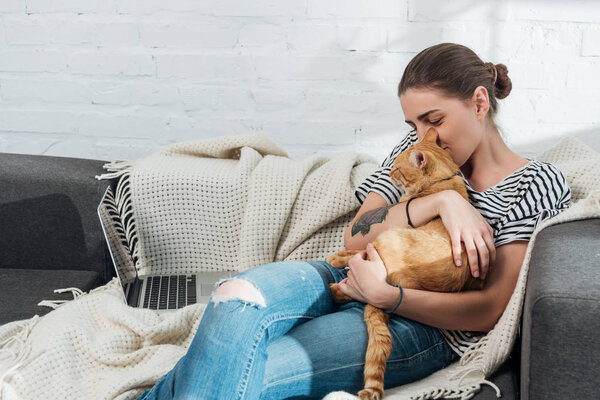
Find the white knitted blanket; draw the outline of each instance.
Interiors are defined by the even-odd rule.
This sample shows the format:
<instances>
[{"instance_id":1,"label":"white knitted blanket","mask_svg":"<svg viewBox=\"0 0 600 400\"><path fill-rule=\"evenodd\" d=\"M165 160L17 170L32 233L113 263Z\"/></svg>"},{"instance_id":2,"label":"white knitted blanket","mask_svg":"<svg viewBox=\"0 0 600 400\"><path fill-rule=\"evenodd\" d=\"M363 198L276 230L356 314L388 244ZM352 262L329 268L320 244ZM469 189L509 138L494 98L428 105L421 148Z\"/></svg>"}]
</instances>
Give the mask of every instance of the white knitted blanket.
<instances>
[{"instance_id":1,"label":"white knitted blanket","mask_svg":"<svg viewBox=\"0 0 600 400\"><path fill-rule=\"evenodd\" d=\"M151 156L153 163L124 162L111 164L116 176L131 172L129 185L148 176L153 180L130 191L133 208L142 207L135 193L156 182L155 189L165 187L165 203L176 204L188 213L181 221L191 217L193 199L176 202L187 190L207 202L215 214L212 224L206 221L204 228L234 242L226 244L238 252L219 254L215 244L194 266L182 258L172 265L179 272L194 272L200 269L223 268L241 270L272 261L322 259L343 246L343 232L358 207L353 190L378 166L370 158L347 152L331 160L318 155L301 162L289 160L284 152L262 135L239 135L210 140L175 144ZM0 399L134 399L148 389L184 355L196 331L204 310L202 304L192 305L168 314L158 314L153 311L128 307L124 302L116 279L86 294L76 288L60 289L56 291L71 291L76 299L65 302L41 302L56 309L44 316L0 325ZM549 225L578 219L600 217L600 204L595 196L600 190L600 154L574 138L568 137L537 158L552 163L561 169L572 189L573 206L538 226L531 239L515 290L505 311L495 328L458 361L422 380L384 391L387 399L432 398L470 398L486 380L508 356L514 340L521 310L531 249L538 232ZM141 233L146 229L156 229L167 236L176 234L140 214L135 228L140 241L149 240ZM160 272L160 264L153 264L146 245L140 244L137 255L140 268ZM238 186L228 186L223 180L236 178L243 188L227 197L220 197L220 190L237 190ZM331 392L325 399L357 398L346 392ZM205 196L188 182L201 179ZM226 224L216 225L226 217L228 224L242 224L237 229ZM172 255L181 251L177 244L171 243ZM214 191L204 189L206 182L214 182ZM200 246L212 246L208 234ZM184 160L203 160L186 166ZM139 176L134 165L144 165ZM182 182L179 178L190 175L193 179ZM178 229L191 229L179 221ZM216 157L207 164L206 156ZM198 242L190 245L197 250ZM199 172L195 166L206 168ZM227 164L220 162L237 160Z\"/></svg>"},{"instance_id":2,"label":"white knitted blanket","mask_svg":"<svg viewBox=\"0 0 600 400\"><path fill-rule=\"evenodd\" d=\"M273 261L322 259L344 247L343 232L352 219L358 204L353 191L377 166L373 158L364 154L346 152L330 159L318 153L300 162L290 159L283 150L263 133L255 133L173 144L143 159L105 164L104 168L112 172L96 177L102 179L120 177L115 196L120 209L127 210L121 215L139 275L197 272L201 270L217 270L240 271Z\"/></svg>"}]
</instances>

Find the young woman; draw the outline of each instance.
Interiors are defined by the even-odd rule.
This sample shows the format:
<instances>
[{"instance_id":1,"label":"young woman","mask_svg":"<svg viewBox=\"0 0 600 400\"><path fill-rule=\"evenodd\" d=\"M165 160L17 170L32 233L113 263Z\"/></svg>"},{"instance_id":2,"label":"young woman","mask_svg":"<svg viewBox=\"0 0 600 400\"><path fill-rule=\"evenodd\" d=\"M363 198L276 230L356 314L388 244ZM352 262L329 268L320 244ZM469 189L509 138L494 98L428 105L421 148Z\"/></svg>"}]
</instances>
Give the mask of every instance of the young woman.
<instances>
[{"instance_id":1,"label":"young woman","mask_svg":"<svg viewBox=\"0 0 600 400\"><path fill-rule=\"evenodd\" d=\"M406 121L413 129L393 150L377 170L358 187L355 194L361 206L345 233L346 249L363 249L381 232L393 226L407 226L407 212L415 228L439 216L450 233L454 258L460 260L460 243L464 241L472 274L488 279L484 290L450 293L405 289L401 303L399 289L386 283L386 270L376 251L371 247L350 259L348 274L333 268L324 260L274 262L243 271L233 279L218 283L186 355L149 390L137 399L278 399L302 397L321 398L333 391L341 390L355 393L363 388L363 369L368 336L363 318L365 302L390 311L396 307L389 324L393 339L392 350L386 366L385 389L395 387L427 376L458 358L468 346L493 327L505 308L514 289L530 236L538 223L570 206L570 189L562 173L554 165L518 156L506 146L494 122L498 99L506 98L512 87L504 64L485 63L468 47L451 43L442 43L423 50L407 65L398 88L398 93ZM408 211L405 202L398 203L404 189L393 186L388 174L396 155L420 140L431 125L437 128L439 145L446 149L460 168L470 196L469 203L453 191L445 191L413 200ZM352 233L352 228L367 212L381 207L388 207L387 216L371 224L368 234ZM328 283L342 283L341 289L355 300L340 305L332 301Z\"/></svg>"}]
</instances>

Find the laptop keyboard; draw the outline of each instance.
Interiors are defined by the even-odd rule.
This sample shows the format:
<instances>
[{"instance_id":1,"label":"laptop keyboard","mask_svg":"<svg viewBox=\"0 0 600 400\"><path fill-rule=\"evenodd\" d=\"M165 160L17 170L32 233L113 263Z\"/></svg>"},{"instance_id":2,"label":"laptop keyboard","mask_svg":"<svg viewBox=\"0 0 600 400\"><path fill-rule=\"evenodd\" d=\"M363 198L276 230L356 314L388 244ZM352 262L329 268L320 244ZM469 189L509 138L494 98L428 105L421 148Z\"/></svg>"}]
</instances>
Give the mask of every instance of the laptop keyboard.
<instances>
[{"instance_id":1,"label":"laptop keyboard","mask_svg":"<svg viewBox=\"0 0 600 400\"><path fill-rule=\"evenodd\" d=\"M156 309L178 309L197 302L196 283L196 275L173 275L169 276L160 276L148 277L146 285L143 308Z\"/></svg>"}]
</instances>

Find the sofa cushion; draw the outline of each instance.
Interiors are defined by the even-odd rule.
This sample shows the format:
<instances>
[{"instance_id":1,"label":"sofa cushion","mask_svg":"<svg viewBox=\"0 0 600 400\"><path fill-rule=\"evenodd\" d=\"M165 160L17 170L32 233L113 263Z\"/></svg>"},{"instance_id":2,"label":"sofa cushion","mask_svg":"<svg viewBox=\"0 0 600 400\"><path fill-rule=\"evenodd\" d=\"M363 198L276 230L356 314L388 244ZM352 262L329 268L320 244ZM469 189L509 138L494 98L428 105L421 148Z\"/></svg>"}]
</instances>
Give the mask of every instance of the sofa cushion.
<instances>
[{"instance_id":1,"label":"sofa cushion","mask_svg":"<svg viewBox=\"0 0 600 400\"><path fill-rule=\"evenodd\" d=\"M597 390L600 380L596 359L600 353L600 282L598 273L600 262L600 218L590 218L553 225L541 231L532 252L523 312L523 334L521 367L523 372L521 382L521 392L524 399L568 398L573 397L585 399L598 397Z\"/></svg>"},{"instance_id":2,"label":"sofa cushion","mask_svg":"<svg viewBox=\"0 0 600 400\"><path fill-rule=\"evenodd\" d=\"M1 268L0 273L0 325L13 321L31 318L37 314L41 317L54 309L50 307L36 305L43 300L73 300L72 292L54 293L53 289L76 287L86 292L101 285L101 277L99 273L91 271L65 270L46 270Z\"/></svg>"},{"instance_id":3,"label":"sofa cushion","mask_svg":"<svg viewBox=\"0 0 600 400\"><path fill-rule=\"evenodd\" d=\"M75 269L99 272L105 283L114 276L114 271L101 229L96 209L107 186L112 185L116 180L98 180L93 177L103 171L102 165L108 161L53 156L0 153L0 227L0 250L3 250L0 259L0 269L8 268L23 269L54 269L58 270Z\"/></svg>"}]
</instances>

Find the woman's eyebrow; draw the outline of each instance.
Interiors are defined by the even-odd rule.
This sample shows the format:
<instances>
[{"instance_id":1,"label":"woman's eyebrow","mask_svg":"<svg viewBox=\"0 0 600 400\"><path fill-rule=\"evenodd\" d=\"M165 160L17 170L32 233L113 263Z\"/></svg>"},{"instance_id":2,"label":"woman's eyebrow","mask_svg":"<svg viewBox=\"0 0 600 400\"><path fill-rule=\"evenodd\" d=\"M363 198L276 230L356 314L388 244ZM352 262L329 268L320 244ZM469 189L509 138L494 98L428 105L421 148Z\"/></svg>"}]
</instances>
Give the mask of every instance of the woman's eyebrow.
<instances>
[{"instance_id":1,"label":"woman's eyebrow","mask_svg":"<svg viewBox=\"0 0 600 400\"><path fill-rule=\"evenodd\" d=\"M439 109L434 109L429 111L428 111L424 113L417 117L417 119L421 121L424 118L429 114L436 111L439 111ZM412 122L413 121L405 120L406 123Z\"/></svg>"}]
</instances>

